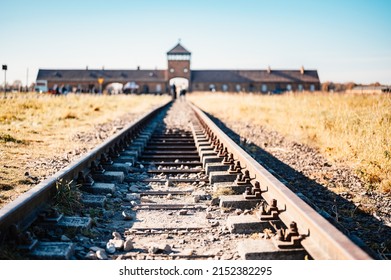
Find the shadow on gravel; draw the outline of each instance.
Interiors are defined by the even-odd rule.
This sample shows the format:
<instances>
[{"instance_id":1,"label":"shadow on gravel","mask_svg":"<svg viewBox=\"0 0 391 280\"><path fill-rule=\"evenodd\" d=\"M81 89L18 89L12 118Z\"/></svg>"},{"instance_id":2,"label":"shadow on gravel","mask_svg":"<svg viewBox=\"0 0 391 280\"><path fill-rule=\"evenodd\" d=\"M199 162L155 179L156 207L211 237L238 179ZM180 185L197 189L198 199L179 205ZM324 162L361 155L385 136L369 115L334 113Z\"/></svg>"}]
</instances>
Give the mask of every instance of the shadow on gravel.
<instances>
[{"instance_id":1,"label":"shadow on gravel","mask_svg":"<svg viewBox=\"0 0 391 280\"><path fill-rule=\"evenodd\" d=\"M258 162L270 169L274 176L282 180L286 186L294 192L325 218L375 259L385 259L391 252L391 228L371 215L367 214L362 211L353 203L329 190L278 159L258 146L253 144L241 144L240 137L237 133L226 127L224 123L210 114L206 113L217 125Z\"/></svg>"}]
</instances>

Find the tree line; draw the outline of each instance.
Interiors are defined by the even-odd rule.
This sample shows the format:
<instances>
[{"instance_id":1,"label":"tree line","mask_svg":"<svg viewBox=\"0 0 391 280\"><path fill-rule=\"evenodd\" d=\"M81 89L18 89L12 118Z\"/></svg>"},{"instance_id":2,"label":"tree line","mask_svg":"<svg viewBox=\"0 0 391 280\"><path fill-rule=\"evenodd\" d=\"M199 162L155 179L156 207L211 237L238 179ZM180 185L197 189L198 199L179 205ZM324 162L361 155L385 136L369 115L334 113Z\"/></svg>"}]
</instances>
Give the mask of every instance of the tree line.
<instances>
[{"instance_id":1,"label":"tree line","mask_svg":"<svg viewBox=\"0 0 391 280\"><path fill-rule=\"evenodd\" d=\"M341 83L336 83L329 81L327 81L321 84L321 90L323 91L330 92L343 92L347 90L350 90L357 86L380 86L382 85L378 82L372 83L368 85L361 84L357 84L353 82Z\"/></svg>"}]
</instances>

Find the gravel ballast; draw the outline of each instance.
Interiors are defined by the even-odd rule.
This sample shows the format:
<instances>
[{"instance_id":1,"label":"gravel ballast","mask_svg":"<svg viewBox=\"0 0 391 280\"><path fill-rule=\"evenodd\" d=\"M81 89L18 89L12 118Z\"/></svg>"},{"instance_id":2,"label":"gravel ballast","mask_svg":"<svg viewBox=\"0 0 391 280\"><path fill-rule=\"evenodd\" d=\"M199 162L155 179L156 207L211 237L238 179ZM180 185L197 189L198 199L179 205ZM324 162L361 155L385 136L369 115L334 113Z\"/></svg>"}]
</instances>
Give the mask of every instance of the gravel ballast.
<instances>
[{"instance_id":1,"label":"gravel ballast","mask_svg":"<svg viewBox=\"0 0 391 280\"><path fill-rule=\"evenodd\" d=\"M357 239L358 243L362 242L364 247L368 247L374 257L390 259L391 249L391 200L389 196L370 191L355 173L352 168L336 163L330 162L315 149L306 145L288 139L275 131L271 131L261 126L255 126L239 120L234 122L223 123L221 119L212 118L218 126L260 163L264 165L291 189L338 228L353 239Z\"/></svg>"}]
</instances>

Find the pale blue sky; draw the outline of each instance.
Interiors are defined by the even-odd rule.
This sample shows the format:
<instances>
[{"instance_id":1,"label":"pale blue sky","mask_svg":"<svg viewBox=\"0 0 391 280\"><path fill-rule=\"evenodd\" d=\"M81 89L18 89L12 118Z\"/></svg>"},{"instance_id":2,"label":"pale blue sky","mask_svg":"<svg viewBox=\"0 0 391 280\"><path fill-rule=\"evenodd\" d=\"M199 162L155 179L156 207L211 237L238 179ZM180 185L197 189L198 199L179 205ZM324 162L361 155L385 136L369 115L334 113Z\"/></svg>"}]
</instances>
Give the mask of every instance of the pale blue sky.
<instances>
[{"instance_id":1,"label":"pale blue sky","mask_svg":"<svg viewBox=\"0 0 391 280\"><path fill-rule=\"evenodd\" d=\"M303 65L306 69L318 69L321 81L369 83L378 81L384 84L391 84L391 1L369 0L309 1L258 0L214 1L200 0L196 1L174 0L161 1L153 0L111 0L105 1L93 0L58 0L46 1L0 0L0 64L8 64L7 81L19 79L25 84L27 68L29 71L29 83L34 82L39 68L84 69L88 64L89 68L122 69L135 69L138 65L143 69L166 69L166 54L181 38L181 42L192 54L192 69L265 69L269 64L272 69L298 69ZM0 82L4 82L3 70L0 76Z\"/></svg>"}]
</instances>

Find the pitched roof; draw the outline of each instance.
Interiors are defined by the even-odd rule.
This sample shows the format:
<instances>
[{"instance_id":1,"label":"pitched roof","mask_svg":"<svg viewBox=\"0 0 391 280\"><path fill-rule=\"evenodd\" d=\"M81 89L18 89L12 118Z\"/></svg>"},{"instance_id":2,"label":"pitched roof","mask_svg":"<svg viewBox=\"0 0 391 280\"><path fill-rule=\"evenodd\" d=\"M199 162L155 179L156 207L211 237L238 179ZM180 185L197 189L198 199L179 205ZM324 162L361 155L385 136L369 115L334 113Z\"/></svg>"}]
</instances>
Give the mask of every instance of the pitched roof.
<instances>
[{"instance_id":1,"label":"pitched roof","mask_svg":"<svg viewBox=\"0 0 391 280\"><path fill-rule=\"evenodd\" d=\"M191 70L191 78L193 83L202 82L206 83L209 82L211 83L216 82L234 83L255 82L263 82L280 83L295 82L320 83L319 79L318 74L316 70L306 70L302 75L300 70L274 70L270 71L270 73L266 70Z\"/></svg>"},{"instance_id":2,"label":"pitched roof","mask_svg":"<svg viewBox=\"0 0 391 280\"><path fill-rule=\"evenodd\" d=\"M37 80L49 80L54 82L58 81L59 82L73 81L78 82L88 81L95 82L99 78L104 78L104 82L128 82L132 81L145 82L165 82L165 70L93 70L95 69L87 70L82 70L78 69L72 70L50 69L39 69Z\"/></svg>"},{"instance_id":3,"label":"pitched roof","mask_svg":"<svg viewBox=\"0 0 391 280\"><path fill-rule=\"evenodd\" d=\"M302 75L300 70L273 70L269 72L266 70L191 70L191 83L246 83L256 82L269 83L320 83L317 70L306 70ZM119 82L125 83L133 81L140 82L158 82L162 83L167 82L165 74L167 70L101 70L97 69L85 70L76 69L74 70L52 69L39 69L37 80L48 80L52 82L62 83L71 82L96 82L98 78L104 78L104 83Z\"/></svg>"},{"instance_id":4,"label":"pitched roof","mask_svg":"<svg viewBox=\"0 0 391 280\"><path fill-rule=\"evenodd\" d=\"M172 55L179 54L192 54L187 50L186 50L179 42L176 46L166 53L169 54L174 54Z\"/></svg>"}]
</instances>

